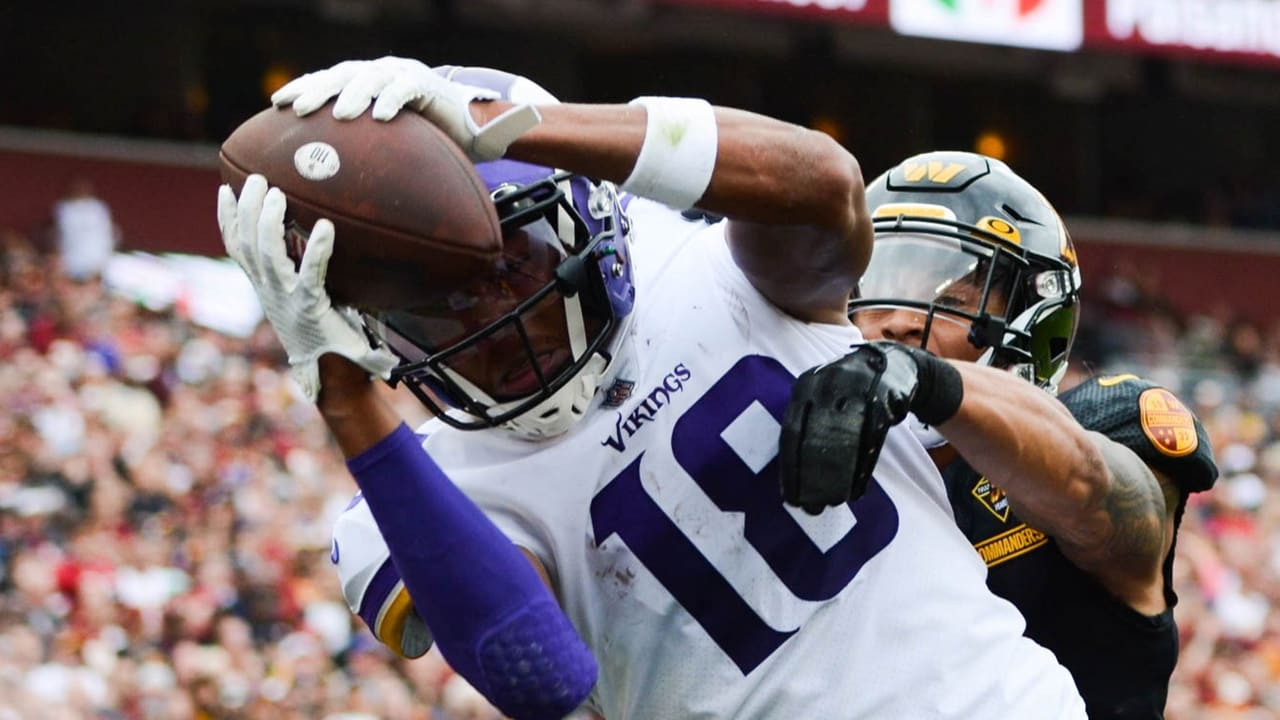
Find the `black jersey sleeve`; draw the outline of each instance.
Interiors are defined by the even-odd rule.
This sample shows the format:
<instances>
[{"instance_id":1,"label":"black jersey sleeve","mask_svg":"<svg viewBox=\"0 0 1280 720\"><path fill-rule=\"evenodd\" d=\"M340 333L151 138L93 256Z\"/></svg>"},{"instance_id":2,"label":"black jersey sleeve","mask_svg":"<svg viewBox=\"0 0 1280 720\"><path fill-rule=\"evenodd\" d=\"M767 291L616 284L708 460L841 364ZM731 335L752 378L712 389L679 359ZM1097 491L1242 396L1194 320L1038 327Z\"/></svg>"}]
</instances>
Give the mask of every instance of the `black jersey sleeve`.
<instances>
[{"instance_id":1,"label":"black jersey sleeve","mask_svg":"<svg viewBox=\"0 0 1280 720\"><path fill-rule=\"evenodd\" d=\"M1132 450L1150 466L1171 478L1187 493L1203 491L1211 488L1218 476L1218 470L1206 432L1196 415L1171 392L1162 386L1134 375L1117 375L1091 378L1061 395L1060 399L1083 427L1101 433Z\"/></svg>"}]
</instances>

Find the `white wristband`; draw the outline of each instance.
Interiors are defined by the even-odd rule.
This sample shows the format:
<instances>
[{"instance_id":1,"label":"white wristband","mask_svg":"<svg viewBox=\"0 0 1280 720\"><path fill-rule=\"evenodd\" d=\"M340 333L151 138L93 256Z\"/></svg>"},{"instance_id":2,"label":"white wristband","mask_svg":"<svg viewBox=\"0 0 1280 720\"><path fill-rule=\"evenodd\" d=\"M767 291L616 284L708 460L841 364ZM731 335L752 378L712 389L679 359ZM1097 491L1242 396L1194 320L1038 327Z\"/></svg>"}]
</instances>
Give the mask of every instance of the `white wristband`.
<instances>
[{"instance_id":1,"label":"white wristband","mask_svg":"<svg viewBox=\"0 0 1280 720\"><path fill-rule=\"evenodd\" d=\"M629 103L644 106L648 114L644 141L633 170L621 187L628 192L655 200L677 209L689 209L705 194L715 167L718 145L718 128L713 108L706 100L689 98L655 97L639 97Z\"/></svg>"}]
</instances>

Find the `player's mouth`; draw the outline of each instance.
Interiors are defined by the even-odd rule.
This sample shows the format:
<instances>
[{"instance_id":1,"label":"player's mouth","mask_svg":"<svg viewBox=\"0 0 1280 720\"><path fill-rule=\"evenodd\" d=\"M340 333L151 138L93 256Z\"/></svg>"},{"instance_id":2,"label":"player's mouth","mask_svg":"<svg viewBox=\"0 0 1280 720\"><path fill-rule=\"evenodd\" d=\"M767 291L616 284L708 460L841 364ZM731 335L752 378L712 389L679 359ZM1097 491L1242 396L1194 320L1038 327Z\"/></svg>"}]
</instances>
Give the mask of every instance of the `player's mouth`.
<instances>
[{"instance_id":1,"label":"player's mouth","mask_svg":"<svg viewBox=\"0 0 1280 720\"><path fill-rule=\"evenodd\" d=\"M499 397L516 398L529 395L541 389L542 385L533 363L523 353L519 364L506 372L499 381L496 393ZM537 367L541 370L542 378L549 383L566 367L570 364L572 357L567 349L559 348L540 352L536 356Z\"/></svg>"}]
</instances>

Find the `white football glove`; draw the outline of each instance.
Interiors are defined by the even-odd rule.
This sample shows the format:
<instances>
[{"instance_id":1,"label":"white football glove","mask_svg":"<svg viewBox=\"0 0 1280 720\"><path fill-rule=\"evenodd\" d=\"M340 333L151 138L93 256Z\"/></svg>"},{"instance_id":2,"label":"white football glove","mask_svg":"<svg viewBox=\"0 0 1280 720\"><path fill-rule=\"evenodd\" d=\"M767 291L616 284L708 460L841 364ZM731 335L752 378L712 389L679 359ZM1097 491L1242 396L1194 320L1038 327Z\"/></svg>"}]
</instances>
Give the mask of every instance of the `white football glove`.
<instances>
[{"instance_id":1,"label":"white football glove","mask_svg":"<svg viewBox=\"0 0 1280 720\"><path fill-rule=\"evenodd\" d=\"M349 308L335 308L324 288L327 266L333 249L334 229L330 221L323 219L317 221L309 237L298 270L287 254L284 223L286 200L279 188L269 188L263 176L255 174L247 177L238 202L229 185L222 185L219 190L217 216L227 254L237 262L248 276L259 298L265 314L286 351L293 374L308 398L314 402L320 391L318 360L321 355L331 352L344 356L371 373L386 380L398 361L387 348L373 348L363 331L357 313Z\"/></svg>"},{"instance_id":2,"label":"white football glove","mask_svg":"<svg viewBox=\"0 0 1280 720\"><path fill-rule=\"evenodd\" d=\"M293 80L274 93L270 99L277 106L292 105L297 115L304 116L320 108L336 95L333 116L338 119L352 119L359 116L373 103L372 116L378 120L389 121L405 106L423 115L439 127L464 150L470 159L477 162L502 158L510 144L541 121L539 111L530 104L518 104L481 127L477 125L469 110L470 102L498 99L500 95L493 91L448 80L417 60L388 56L373 61L345 61L325 70L309 73Z\"/></svg>"}]
</instances>

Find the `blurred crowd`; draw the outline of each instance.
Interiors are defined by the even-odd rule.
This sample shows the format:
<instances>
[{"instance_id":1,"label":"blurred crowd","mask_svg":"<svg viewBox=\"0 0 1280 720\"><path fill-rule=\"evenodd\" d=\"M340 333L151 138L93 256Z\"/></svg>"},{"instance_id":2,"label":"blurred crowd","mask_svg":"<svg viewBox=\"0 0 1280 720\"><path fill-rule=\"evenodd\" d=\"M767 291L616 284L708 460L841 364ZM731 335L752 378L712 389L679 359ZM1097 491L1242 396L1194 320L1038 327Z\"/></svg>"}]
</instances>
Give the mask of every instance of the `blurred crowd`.
<instances>
[{"instance_id":1,"label":"blurred crowd","mask_svg":"<svg viewBox=\"0 0 1280 720\"><path fill-rule=\"evenodd\" d=\"M156 312L107 290L94 272L66 266L57 251L41 251L20 234L0 234L0 444L0 720L245 718L355 720L484 720L498 715L434 653L410 664L393 659L346 609L329 562L329 527L356 490L318 415L290 380L269 327L243 340L222 335L184 319L180 308ZM418 407L387 391L409 419L423 419Z\"/></svg>"},{"instance_id":2,"label":"blurred crowd","mask_svg":"<svg viewBox=\"0 0 1280 720\"><path fill-rule=\"evenodd\" d=\"M1234 315L1225 305L1194 312L1174 308L1161 293L1158 279L1132 269L1106 277L1092 277L1073 369L1076 373L1134 372L1167 385L1197 413L1210 435L1221 473L1214 490L1190 497L1176 545L1176 587L1180 600L1175 612L1183 649L1170 691L1167 713L1169 720L1280 718L1280 613L1274 611L1280 604L1280 323L1267 328Z\"/></svg>"},{"instance_id":3,"label":"blurred crowd","mask_svg":"<svg viewBox=\"0 0 1280 720\"><path fill-rule=\"evenodd\" d=\"M395 660L346 609L329 564L329 528L355 489L317 414L289 379L274 337L264 324L247 339L223 335L190 321L179 306L156 312L106 288L94 270L68 269L55 245L39 249L20 234L0 234L0 471L0 720L244 718L350 720L486 720L498 715L434 653L413 663ZM1090 279L1097 296L1087 305L1075 372L1139 372L1166 383L1194 407L1209 429L1223 473L1216 490L1191 498L1177 546L1178 621L1184 646L1167 707L1170 720L1280 717L1280 548L1280 332L1219 316L1178 314L1138 279L1120 276ZM415 400L386 390L408 419L424 418Z\"/></svg>"}]
</instances>

